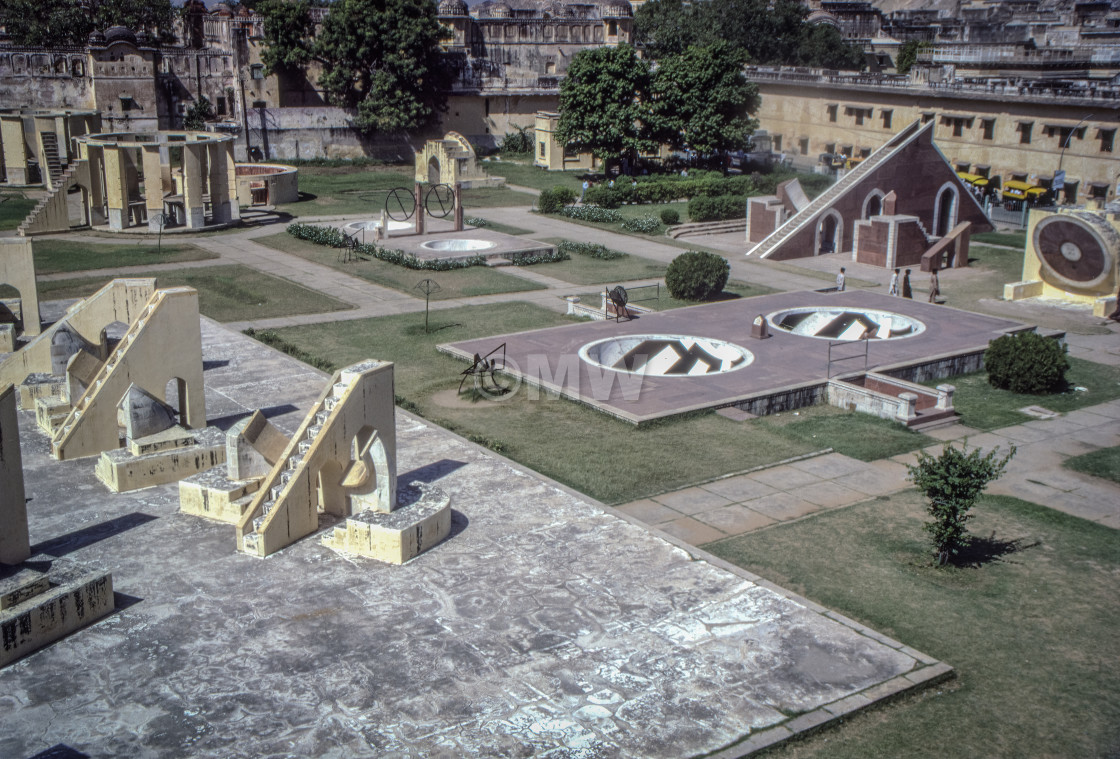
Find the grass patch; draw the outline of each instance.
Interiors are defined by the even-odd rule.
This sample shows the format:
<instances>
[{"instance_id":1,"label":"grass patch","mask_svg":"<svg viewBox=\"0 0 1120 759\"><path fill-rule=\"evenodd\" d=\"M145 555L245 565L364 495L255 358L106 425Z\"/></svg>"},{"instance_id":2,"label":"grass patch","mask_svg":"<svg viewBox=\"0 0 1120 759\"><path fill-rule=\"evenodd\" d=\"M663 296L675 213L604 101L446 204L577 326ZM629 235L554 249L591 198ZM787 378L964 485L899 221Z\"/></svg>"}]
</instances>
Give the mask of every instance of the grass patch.
<instances>
[{"instance_id":1,"label":"grass patch","mask_svg":"<svg viewBox=\"0 0 1120 759\"><path fill-rule=\"evenodd\" d=\"M637 428L581 404L543 395L533 401L526 387L499 403L481 400L464 408L448 406L444 398L455 394L465 363L435 352L436 344L569 323L574 319L523 302L498 305L464 307L432 312L432 333L424 334L422 313L348 322L344 330L335 325L307 325L274 331L287 343L339 367L371 356L396 362L395 385L403 404L443 426L484 443L523 464L606 503L618 503L678 488L690 483L809 452L814 447L761 425L736 423L708 412ZM667 451L695 451L684 466L667 465Z\"/></svg>"},{"instance_id":2,"label":"grass patch","mask_svg":"<svg viewBox=\"0 0 1120 759\"><path fill-rule=\"evenodd\" d=\"M957 679L844 720L844 724L773 749L766 756L784 759L865 759L869 757L1083 757L1113 755L1120 721L1120 692L1113 663L1120 658L1120 608L1115 595L1115 579L1120 569L1115 530L1013 498L989 496L980 500L971 529L974 536L994 536L986 545L1002 555L977 568L932 568L923 525L926 517L921 496L911 491L705 546L713 553L956 667Z\"/></svg>"},{"instance_id":3,"label":"grass patch","mask_svg":"<svg viewBox=\"0 0 1120 759\"><path fill-rule=\"evenodd\" d=\"M529 162L504 160L498 161L490 160L482 164L488 174L505 178L507 183L531 188L543 191L559 185L568 187L578 194L582 187L583 178L588 172L582 170L564 171L550 171L534 166Z\"/></svg>"},{"instance_id":4,"label":"grass patch","mask_svg":"<svg viewBox=\"0 0 1120 759\"><path fill-rule=\"evenodd\" d=\"M513 236L519 236L533 234L533 230L526 229L493 221L482 217L486 223L482 228ZM470 225L469 218L465 223Z\"/></svg>"},{"instance_id":5,"label":"grass patch","mask_svg":"<svg viewBox=\"0 0 1120 759\"><path fill-rule=\"evenodd\" d=\"M338 250L295 238L285 232L273 235L255 238L255 242L280 251L301 257L377 284L417 297L423 297L415 286L424 279L434 280L442 289L430 297L433 301L511 292L520 292L543 289L542 285L517 277L505 274L488 267L478 266L448 271L416 271L383 261L375 260L340 263Z\"/></svg>"},{"instance_id":6,"label":"grass patch","mask_svg":"<svg viewBox=\"0 0 1120 759\"><path fill-rule=\"evenodd\" d=\"M1110 447L1067 459L1062 463L1065 467L1082 473L1120 483L1120 447Z\"/></svg>"},{"instance_id":7,"label":"grass patch","mask_svg":"<svg viewBox=\"0 0 1120 759\"><path fill-rule=\"evenodd\" d=\"M535 196L526 193L513 190L505 186L498 187L480 187L463 190L463 209L471 209L518 206L531 206L535 204Z\"/></svg>"},{"instance_id":8,"label":"grass patch","mask_svg":"<svg viewBox=\"0 0 1120 759\"><path fill-rule=\"evenodd\" d=\"M1025 247L1026 243L1026 230L1021 231L1007 232L989 232L971 235L971 242L986 243L992 245L999 245L1015 247L1021 252Z\"/></svg>"},{"instance_id":9,"label":"grass patch","mask_svg":"<svg viewBox=\"0 0 1120 759\"><path fill-rule=\"evenodd\" d=\"M949 380L957 389L954 398L954 407L960 415L962 424L982 430L989 430L1023 423L1032 419L1017 410L1027 406L1038 405L1056 412L1067 412L1120 398L1120 368L1105 365L1069 356L1070 369L1066 376L1071 387L1085 387L1084 391L1071 390L1049 395L1026 395L995 388L988 384L987 373L983 371L955 377ZM924 383L931 387L948 380L937 380Z\"/></svg>"},{"instance_id":10,"label":"grass patch","mask_svg":"<svg viewBox=\"0 0 1120 759\"><path fill-rule=\"evenodd\" d=\"M164 243L158 247L147 240L139 240L133 243L115 244L88 243L47 238L37 240L34 244L35 269L38 274L79 271L107 268L121 268L135 266L214 259L219 257L215 254L190 244L178 243Z\"/></svg>"},{"instance_id":11,"label":"grass patch","mask_svg":"<svg viewBox=\"0 0 1120 759\"><path fill-rule=\"evenodd\" d=\"M199 291L199 307L202 314L221 322L243 321L351 309L351 305L320 292L282 278L276 277L242 265L229 265L184 270L175 272L131 272L132 277L156 277L158 287L191 286ZM42 281L37 284L41 300L80 298L88 296L106 284L110 278L100 277Z\"/></svg>"},{"instance_id":12,"label":"grass patch","mask_svg":"<svg viewBox=\"0 0 1120 759\"><path fill-rule=\"evenodd\" d=\"M730 279L720 296L704 302L685 301L671 297L663 282L656 288L632 289L630 303L658 311L752 297L779 291L763 285L752 284ZM600 290L578 293L583 303L598 305ZM605 264L610 262L599 262Z\"/></svg>"},{"instance_id":13,"label":"grass patch","mask_svg":"<svg viewBox=\"0 0 1120 759\"><path fill-rule=\"evenodd\" d=\"M19 193L2 193L0 197L0 230L9 230L17 228L36 205L37 201L26 197Z\"/></svg>"},{"instance_id":14,"label":"grass patch","mask_svg":"<svg viewBox=\"0 0 1120 759\"><path fill-rule=\"evenodd\" d=\"M861 413L846 411L830 406L817 406L799 410L796 414L786 413L761 418L760 423L773 427L783 435L809 445L815 450L831 447L838 453L866 462L890 457L935 444L939 441L894 422Z\"/></svg>"}]
</instances>

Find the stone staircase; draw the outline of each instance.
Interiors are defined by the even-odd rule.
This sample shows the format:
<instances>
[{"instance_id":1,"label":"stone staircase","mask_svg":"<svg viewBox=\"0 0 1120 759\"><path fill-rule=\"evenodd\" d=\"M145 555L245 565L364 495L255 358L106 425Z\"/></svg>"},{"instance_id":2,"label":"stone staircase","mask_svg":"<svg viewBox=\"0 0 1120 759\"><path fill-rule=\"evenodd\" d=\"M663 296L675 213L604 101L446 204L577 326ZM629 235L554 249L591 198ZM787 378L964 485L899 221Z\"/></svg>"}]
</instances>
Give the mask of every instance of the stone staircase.
<instances>
[{"instance_id":1,"label":"stone staircase","mask_svg":"<svg viewBox=\"0 0 1120 759\"><path fill-rule=\"evenodd\" d=\"M682 224L671 228L666 233L669 238L676 239L685 236L711 235L738 232L746 232L747 226L745 217L741 219L737 219L711 222L702 222Z\"/></svg>"},{"instance_id":2,"label":"stone staircase","mask_svg":"<svg viewBox=\"0 0 1120 759\"><path fill-rule=\"evenodd\" d=\"M317 442L331 424L333 412L343 399L351 383L334 382L326 396L319 401L308 414L292 439L281 460L265 479L246 512L240 525L245 525L248 520L252 530L244 533L241 539L239 548L244 552L261 556L266 555L263 536L278 508L290 494L290 485L303 471L306 459Z\"/></svg>"},{"instance_id":3,"label":"stone staircase","mask_svg":"<svg viewBox=\"0 0 1120 759\"><path fill-rule=\"evenodd\" d=\"M95 400L101 390L113 376L114 371L124 363L123 359L138 335L167 296L167 290L157 290L153 294L136 320L132 322L128 330L100 368L80 398L72 406L66 417L56 429L52 442L53 453L57 459L75 432L82 419L84 413Z\"/></svg>"},{"instance_id":4,"label":"stone staircase","mask_svg":"<svg viewBox=\"0 0 1120 759\"><path fill-rule=\"evenodd\" d=\"M48 179L47 185L52 189L58 188L64 170L64 166L59 153L57 135L53 132L42 132L40 136L43 153L42 157L46 164Z\"/></svg>"},{"instance_id":5,"label":"stone staircase","mask_svg":"<svg viewBox=\"0 0 1120 759\"><path fill-rule=\"evenodd\" d=\"M52 173L51 188L48 192L32 209L17 228L17 234L25 237L40 215L53 203L57 202L66 203L66 190L75 174L84 162L76 161L68 165L65 170L60 170L56 178Z\"/></svg>"},{"instance_id":6,"label":"stone staircase","mask_svg":"<svg viewBox=\"0 0 1120 759\"><path fill-rule=\"evenodd\" d=\"M923 125L920 121L916 121L897 134L846 175L790 218L785 223L747 252L747 256L755 256L761 259L768 257L807 225L811 224L819 213L824 210L838 198L859 182L921 131Z\"/></svg>"}]
</instances>

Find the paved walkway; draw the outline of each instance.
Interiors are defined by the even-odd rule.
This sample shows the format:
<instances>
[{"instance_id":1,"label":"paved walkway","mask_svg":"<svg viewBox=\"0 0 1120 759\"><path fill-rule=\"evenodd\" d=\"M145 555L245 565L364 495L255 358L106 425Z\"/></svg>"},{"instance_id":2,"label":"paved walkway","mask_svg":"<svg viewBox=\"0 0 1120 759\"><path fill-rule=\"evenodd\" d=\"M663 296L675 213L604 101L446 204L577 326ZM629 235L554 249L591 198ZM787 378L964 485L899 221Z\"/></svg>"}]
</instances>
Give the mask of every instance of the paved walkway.
<instances>
[{"instance_id":1,"label":"paved walkway","mask_svg":"<svg viewBox=\"0 0 1120 759\"><path fill-rule=\"evenodd\" d=\"M727 478L619 506L619 510L696 546L900 491L910 488L906 466L917 459L916 452L867 463L834 452ZM988 488L989 493L1011 495L1120 530L1120 485L1063 468L1062 462L1069 457L1120 444L1120 399L1045 420L1032 420L1024 414L1025 423L985 433L957 424L930 430L926 434L943 441L955 441L984 449L1018 447L1005 475ZM944 442L923 450L938 456Z\"/></svg>"}]
</instances>

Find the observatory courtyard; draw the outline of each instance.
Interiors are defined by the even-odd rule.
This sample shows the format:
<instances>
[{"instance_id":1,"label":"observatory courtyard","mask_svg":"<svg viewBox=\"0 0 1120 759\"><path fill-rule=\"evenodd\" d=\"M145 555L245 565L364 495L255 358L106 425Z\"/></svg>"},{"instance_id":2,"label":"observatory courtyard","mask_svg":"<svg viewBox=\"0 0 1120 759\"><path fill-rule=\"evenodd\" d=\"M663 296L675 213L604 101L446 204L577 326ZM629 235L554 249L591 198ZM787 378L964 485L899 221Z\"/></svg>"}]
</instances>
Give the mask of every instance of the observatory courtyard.
<instances>
[{"instance_id":1,"label":"observatory courtyard","mask_svg":"<svg viewBox=\"0 0 1120 759\"><path fill-rule=\"evenodd\" d=\"M398 410L397 441L401 482L433 483L453 496L450 538L403 567L343 557L309 537L263 560L235 551L231 527L181 514L174 484L111 495L96 481L91 460L54 461L29 412L19 412L34 568L89 563L113 572L117 611L94 625L3 670L1 755L33 756L45 730L59 746L96 746L114 756L173 754L200 756L652 756L740 755L950 672L945 665L741 570L608 511L573 492ZM258 407L289 434L318 393L326 375L204 318L203 352L209 422L224 427Z\"/></svg>"}]
</instances>

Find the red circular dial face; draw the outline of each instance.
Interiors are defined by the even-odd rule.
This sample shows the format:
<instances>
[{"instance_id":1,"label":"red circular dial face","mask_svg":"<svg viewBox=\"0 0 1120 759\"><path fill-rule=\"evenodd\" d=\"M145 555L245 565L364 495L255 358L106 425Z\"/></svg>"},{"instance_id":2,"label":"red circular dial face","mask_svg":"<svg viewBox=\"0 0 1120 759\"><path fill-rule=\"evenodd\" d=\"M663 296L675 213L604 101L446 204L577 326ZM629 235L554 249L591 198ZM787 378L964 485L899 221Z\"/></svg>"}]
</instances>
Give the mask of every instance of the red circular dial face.
<instances>
[{"instance_id":1,"label":"red circular dial face","mask_svg":"<svg viewBox=\"0 0 1120 759\"><path fill-rule=\"evenodd\" d=\"M1077 219L1053 215L1039 222L1034 233L1035 250L1045 267L1060 279L1073 284L1084 286L1096 284L1108 274L1112 267L1112 255L1101 236L1089 225Z\"/></svg>"}]
</instances>

